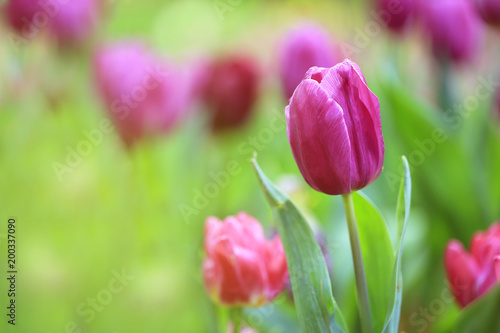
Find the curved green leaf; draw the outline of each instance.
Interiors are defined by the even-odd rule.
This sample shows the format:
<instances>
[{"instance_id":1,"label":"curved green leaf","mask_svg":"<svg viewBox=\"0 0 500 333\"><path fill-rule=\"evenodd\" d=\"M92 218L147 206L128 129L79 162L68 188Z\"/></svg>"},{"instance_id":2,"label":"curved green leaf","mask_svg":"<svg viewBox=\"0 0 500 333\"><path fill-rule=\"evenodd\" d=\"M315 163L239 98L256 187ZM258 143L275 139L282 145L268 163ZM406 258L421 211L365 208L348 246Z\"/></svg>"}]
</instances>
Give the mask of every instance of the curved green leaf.
<instances>
[{"instance_id":1,"label":"curved green leaf","mask_svg":"<svg viewBox=\"0 0 500 333\"><path fill-rule=\"evenodd\" d=\"M395 290L395 296L393 301L389 303L389 312L383 332L393 333L393 332L397 333L399 325L401 304L402 300L402 283L401 268L402 246L410 211L411 201L411 176L408 162L405 156L402 156L403 168L403 174L397 203L396 214L396 218L398 231L397 234L397 243L396 256L393 269L391 282L392 290Z\"/></svg>"},{"instance_id":2,"label":"curved green leaf","mask_svg":"<svg viewBox=\"0 0 500 333\"><path fill-rule=\"evenodd\" d=\"M318 333L329 332L349 332L346 323L332 295L331 284L325 260L314 234L306 220L290 199L273 185L262 171L254 158L252 163L260 181L267 199L272 207L278 231L285 250L297 314L302 331Z\"/></svg>"}]
</instances>

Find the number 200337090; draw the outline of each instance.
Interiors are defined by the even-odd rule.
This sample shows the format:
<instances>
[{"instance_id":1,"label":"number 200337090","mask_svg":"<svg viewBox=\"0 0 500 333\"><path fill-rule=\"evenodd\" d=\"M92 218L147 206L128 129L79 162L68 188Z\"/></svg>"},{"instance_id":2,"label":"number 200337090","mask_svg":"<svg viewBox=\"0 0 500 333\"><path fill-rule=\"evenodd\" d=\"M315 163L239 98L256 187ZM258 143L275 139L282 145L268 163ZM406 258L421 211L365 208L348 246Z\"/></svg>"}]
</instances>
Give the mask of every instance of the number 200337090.
<instances>
[{"instance_id":1,"label":"number 200337090","mask_svg":"<svg viewBox=\"0 0 500 333\"><path fill-rule=\"evenodd\" d=\"M8 240L7 238L8 244L8 263L10 268L13 269L15 264L16 252L15 227L15 220L13 219L9 219L8 222Z\"/></svg>"}]
</instances>

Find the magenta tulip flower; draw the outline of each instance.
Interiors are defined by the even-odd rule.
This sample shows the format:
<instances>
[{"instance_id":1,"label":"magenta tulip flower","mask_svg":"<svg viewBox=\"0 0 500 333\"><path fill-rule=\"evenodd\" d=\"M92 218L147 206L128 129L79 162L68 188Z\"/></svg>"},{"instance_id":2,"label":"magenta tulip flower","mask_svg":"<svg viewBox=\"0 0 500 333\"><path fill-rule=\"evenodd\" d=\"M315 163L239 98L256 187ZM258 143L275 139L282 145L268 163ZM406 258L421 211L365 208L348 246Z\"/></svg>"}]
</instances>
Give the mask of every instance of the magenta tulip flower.
<instances>
[{"instance_id":1,"label":"magenta tulip flower","mask_svg":"<svg viewBox=\"0 0 500 333\"><path fill-rule=\"evenodd\" d=\"M204 84L202 88L202 98L212 118L211 124L213 130L218 131L226 129L233 129L244 125L250 118L252 111L257 100L260 78L258 64L251 58L247 56L232 56L216 60L211 63L206 65L204 73Z\"/></svg>"},{"instance_id":2,"label":"magenta tulip flower","mask_svg":"<svg viewBox=\"0 0 500 333\"><path fill-rule=\"evenodd\" d=\"M500 27L500 1L496 0L475 0L476 8L478 12L484 21L485 22L493 26Z\"/></svg>"},{"instance_id":3,"label":"magenta tulip flower","mask_svg":"<svg viewBox=\"0 0 500 333\"><path fill-rule=\"evenodd\" d=\"M414 0L377 0L377 12L380 18L382 19L389 29L397 33L402 32L407 25L414 11Z\"/></svg>"},{"instance_id":4,"label":"magenta tulip flower","mask_svg":"<svg viewBox=\"0 0 500 333\"><path fill-rule=\"evenodd\" d=\"M450 241L446 248L444 261L447 275L451 290L460 306L464 307L485 293L500 280L500 223L496 222L485 232L479 232L474 235L471 242L471 251L467 252L461 243L455 240Z\"/></svg>"},{"instance_id":5,"label":"magenta tulip flower","mask_svg":"<svg viewBox=\"0 0 500 333\"><path fill-rule=\"evenodd\" d=\"M420 19L428 35L432 45L433 51L437 57L450 59L458 63L465 62L471 60L478 50L483 31L482 24L471 1L472 0L421 0L419 11Z\"/></svg>"},{"instance_id":6,"label":"magenta tulip flower","mask_svg":"<svg viewBox=\"0 0 500 333\"><path fill-rule=\"evenodd\" d=\"M346 194L361 189L376 180L381 173L385 150L381 127L380 110L378 98L371 92L359 67L349 59L331 68L311 68L296 89L286 109L287 132L292 151L301 173L308 184L318 191L331 195Z\"/></svg>"},{"instance_id":7,"label":"magenta tulip flower","mask_svg":"<svg viewBox=\"0 0 500 333\"><path fill-rule=\"evenodd\" d=\"M206 253L206 257L203 263L203 273L205 285L208 293L215 302L229 306L261 306L274 300L276 296L284 290L288 271L285 254L280 238L276 235L271 241L265 238L262 227L256 219L244 213L240 213L235 216L230 216L222 221L214 217L207 218L205 225L205 237L204 246Z\"/></svg>"},{"instance_id":8,"label":"magenta tulip flower","mask_svg":"<svg viewBox=\"0 0 500 333\"><path fill-rule=\"evenodd\" d=\"M333 67L341 58L336 54L335 47L330 37L326 31L319 27L313 26L305 26L291 31L285 38L283 42L280 54L280 74L285 96L287 100L291 97L295 89L304 77L308 69L314 66L323 67Z\"/></svg>"},{"instance_id":9,"label":"magenta tulip flower","mask_svg":"<svg viewBox=\"0 0 500 333\"><path fill-rule=\"evenodd\" d=\"M178 121L188 108L191 96L191 83L188 75L172 65L158 59L152 54L140 43L129 42L104 47L97 54L94 60L94 69L97 87L103 98L112 119L125 144L130 146L142 138L155 136L167 133Z\"/></svg>"},{"instance_id":10,"label":"magenta tulip flower","mask_svg":"<svg viewBox=\"0 0 500 333\"><path fill-rule=\"evenodd\" d=\"M60 42L64 44L80 42L86 38L92 32L96 25L100 14L100 5L98 0L87 0L69 1L47 0L42 1L28 0L9 0L6 5L6 10L7 20L10 24L18 33L23 40L30 40L36 37L40 31L46 30Z\"/></svg>"}]
</instances>

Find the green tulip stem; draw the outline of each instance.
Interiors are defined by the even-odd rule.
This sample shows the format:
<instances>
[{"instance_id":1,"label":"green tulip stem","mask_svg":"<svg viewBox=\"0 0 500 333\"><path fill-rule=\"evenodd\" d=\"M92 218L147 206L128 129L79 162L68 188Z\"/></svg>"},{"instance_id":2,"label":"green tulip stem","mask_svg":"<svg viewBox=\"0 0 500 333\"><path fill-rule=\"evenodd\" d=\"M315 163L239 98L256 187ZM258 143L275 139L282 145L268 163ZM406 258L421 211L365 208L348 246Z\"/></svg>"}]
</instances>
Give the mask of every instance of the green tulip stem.
<instances>
[{"instance_id":1,"label":"green tulip stem","mask_svg":"<svg viewBox=\"0 0 500 333\"><path fill-rule=\"evenodd\" d=\"M443 112L448 113L453 113L453 109L455 98L455 90L454 83L450 61L445 57L441 57L438 61L438 97L439 105Z\"/></svg>"},{"instance_id":2,"label":"green tulip stem","mask_svg":"<svg viewBox=\"0 0 500 333\"><path fill-rule=\"evenodd\" d=\"M350 238L351 249L353 258L356 286L360 316L362 326L362 330L364 333L368 333L372 332L372 324L370 307L366 276L363 261L357 225L356 220L352 193L342 195L342 196Z\"/></svg>"},{"instance_id":3,"label":"green tulip stem","mask_svg":"<svg viewBox=\"0 0 500 333\"><path fill-rule=\"evenodd\" d=\"M233 324L234 329L233 332L236 333L240 333L240 332L242 328L242 308L240 307L233 307L231 310L231 317Z\"/></svg>"}]
</instances>

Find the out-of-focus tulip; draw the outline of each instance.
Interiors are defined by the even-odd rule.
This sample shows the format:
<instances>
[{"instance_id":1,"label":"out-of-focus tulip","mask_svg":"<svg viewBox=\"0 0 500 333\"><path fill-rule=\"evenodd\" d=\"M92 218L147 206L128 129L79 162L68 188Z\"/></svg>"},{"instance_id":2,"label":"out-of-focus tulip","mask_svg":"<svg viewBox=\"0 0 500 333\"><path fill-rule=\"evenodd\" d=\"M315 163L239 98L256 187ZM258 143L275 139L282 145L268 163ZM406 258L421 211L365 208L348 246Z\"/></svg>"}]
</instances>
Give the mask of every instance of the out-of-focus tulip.
<instances>
[{"instance_id":1,"label":"out-of-focus tulip","mask_svg":"<svg viewBox=\"0 0 500 333\"><path fill-rule=\"evenodd\" d=\"M252 59L246 56L233 56L213 61L205 67L202 97L212 118L212 127L215 131L234 128L244 125L250 117L253 108L257 99L259 86L259 72L257 63Z\"/></svg>"},{"instance_id":2,"label":"out-of-focus tulip","mask_svg":"<svg viewBox=\"0 0 500 333\"><path fill-rule=\"evenodd\" d=\"M205 225L205 237L204 246L206 253L206 257L203 263L203 273L206 289L214 301L221 304L231 306L260 306L273 300L284 289L288 272L284 250L278 235L269 241L265 238L262 228L258 221L245 213L240 213L235 216L230 216L222 221L214 217L207 218Z\"/></svg>"},{"instance_id":3,"label":"out-of-focus tulip","mask_svg":"<svg viewBox=\"0 0 500 333\"><path fill-rule=\"evenodd\" d=\"M385 148L381 129L380 108L378 98L371 92L359 67L349 59L331 68L312 67L295 91L285 111L287 122L287 133L294 157L305 180L310 186L318 191L331 195L346 194L360 189L372 183L380 174L383 163Z\"/></svg>"},{"instance_id":4,"label":"out-of-focus tulip","mask_svg":"<svg viewBox=\"0 0 500 333\"><path fill-rule=\"evenodd\" d=\"M389 29L393 31L398 33L402 31L406 26L413 13L414 9L414 0L377 0L377 11L378 16L382 19Z\"/></svg>"},{"instance_id":5,"label":"out-of-focus tulip","mask_svg":"<svg viewBox=\"0 0 500 333\"><path fill-rule=\"evenodd\" d=\"M20 35L24 39L30 40L36 37L41 30L48 29L51 35L63 44L79 42L86 38L94 30L100 14L100 5L98 0L83 0L73 1L51 0L42 0L38 1L30 0L9 0L6 5L6 11L7 19L10 24Z\"/></svg>"},{"instance_id":6,"label":"out-of-focus tulip","mask_svg":"<svg viewBox=\"0 0 500 333\"><path fill-rule=\"evenodd\" d=\"M421 0L418 12L422 23L431 42L434 54L440 58L450 59L458 63L465 62L471 60L477 51L483 34L483 27L478 15L470 0Z\"/></svg>"},{"instance_id":7,"label":"out-of-focus tulip","mask_svg":"<svg viewBox=\"0 0 500 333\"><path fill-rule=\"evenodd\" d=\"M475 0L476 7L480 15L485 22L491 25L495 26L500 27L500 1L496 0Z\"/></svg>"},{"instance_id":8,"label":"out-of-focus tulip","mask_svg":"<svg viewBox=\"0 0 500 333\"><path fill-rule=\"evenodd\" d=\"M94 70L98 89L102 96L120 135L127 146L134 144L138 139L155 136L168 132L185 112L189 105L191 93L189 76L177 68L158 59L147 50L140 42L126 42L118 44L107 46L98 51L94 60Z\"/></svg>"},{"instance_id":9,"label":"out-of-focus tulip","mask_svg":"<svg viewBox=\"0 0 500 333\"><path fill-rule=\"evenodd\" d=\"M447 275L451 290L460 306L464 307L489 290L500 278L500 223L496 222L485 232L479 232L474 235L471 241L471 249L470 253L465 250L461 243L455 240L450 241L446 248L444 261Z\"/></svg>"},{"instance_id":10,"label":"out-of-focus tulip","mask_svg":"<svg viewBox=\"0 0 500 333\"><path fill-rule=\"evenodd\" d=\"M314 66L323 67L331 67L341 60L329 35L324 29L316 26L305 26L293 30L286 36L281 47L280 58L280 74L285 96L287 100L291 97L295 89L304 77L308 69Z\"/></svg>"}]
</instances>

